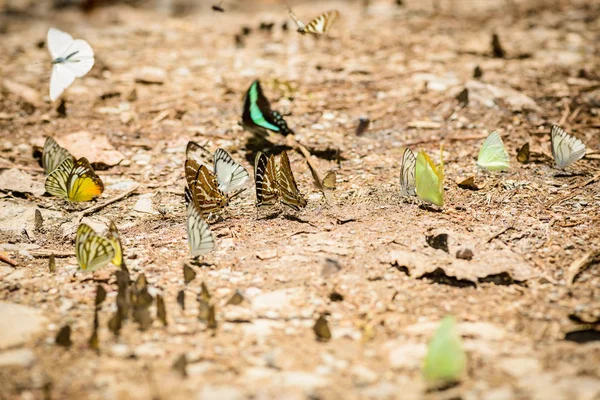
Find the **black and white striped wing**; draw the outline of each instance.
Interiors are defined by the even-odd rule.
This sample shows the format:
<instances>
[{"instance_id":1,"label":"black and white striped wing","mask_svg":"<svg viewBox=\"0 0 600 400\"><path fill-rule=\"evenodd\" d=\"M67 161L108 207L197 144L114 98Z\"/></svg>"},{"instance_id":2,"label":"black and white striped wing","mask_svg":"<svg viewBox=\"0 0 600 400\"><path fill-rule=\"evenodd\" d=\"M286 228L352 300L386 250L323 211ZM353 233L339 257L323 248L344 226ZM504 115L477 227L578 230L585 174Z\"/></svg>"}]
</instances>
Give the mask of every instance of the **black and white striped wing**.
<instances>
[{"instance_id":1,"label":"black and white striped wing","mask_svg":"<svg viewBox=\"0 0 600 400\"><path fill-rule=\"evenodd\" d=\"M551 142L552 152L557 168L565 168L584 157L586 153L586 147L581 140L566 133L563 129L556 125L553 125L551 131Z\"/></svg>"},{"instance_id":2,"label":"black and white striped wing","mask_svg":"<svg viewBox=\"0 0 600 400\"><path fill-rule=\"evenodd\" d=\"M255 159L255 182L256 188L257 206L270 205L276 204L278 199L279 193L276 187L276 182L277 178L274 158L272 155L269 157L259 151Z\"/></svg>"},{"instance_id":3,"label":"black and white striped wing","mask_svg":"<svg viewBox=\"0 0 600 400\"><path fill-rule=\"evenodd\" d=\"M223 149L220 148L216 150L214 157L214 171L219 184L219 189L226 193L228 193L243 186L247 181L249 177L248 173L242 165L233 160L229 153Z\"/></svg>"},{"instance_id":4,"label":"black and white striped wing","mask_svg":"<svg viewBox=\"0 0 600 400\"><path fill-rule=\"evenodd\" d=\"M279 168L277 171L277 183L280 195L280 199L282 203L297 211L306 206L307 202L306 200L299 191L297 184L293 175L289 159L286 152L282 151L280 158L280 163Z\"/></svg>"},{"instance_id":5,"label":"black and white striped wing","mask_svg":"<svg viewBox=\"0 0 600 400\"><path fill-rule=\"evenodd\" d=\"M115 250L111 241L98 235L89 225L83 223L79 225L76 235L75 248L76 255L80 268L84 271L91 272L104 267L115 257Z\"/></svg>"},{"instance_id":6,"label":"black and white striped wing","mask_svg":"<svg viewBox=\"0 0 600 400\"><path fill-rule=\"evenodd\" d=\"M69 157L63 160L60 165L53 170L47 177L45 183L45 190L52 195L66 199L68 198L68 181L75 164L74 159Z\"/></svg>"},{"instance_id":7,"label":"black and white striped wing","mask_svg":"<svg viewBox=\"0 0 600 400\"><path fill-rule=\"evenodd\" d=\"M402 162L401 167L400 184L403 196L416 196L416 181L415 177L416 167L416 158L413 152L408 148L406 148L403 154Z\"/></svg>"},{"instance_id":8,"label":"black and white striped wing","mask_svg":"<svg viewBox=\"0 0 600 400\"><path fill-rule=\"evenodd\" d=\"M213 235L207 223L202 216L196 205L192 201L187 208L187 226L188 240L190 251L192 257L197 257L208 253L215 249L216 245Z\"/></svg>"},{"instance_id":9,"label":"black and white striped wing","mask_svg":"<svg viewBox=\"0 0 600 400\"><path fill-rule=\"evenodd\" d=\"M65 159L73 157L69 152L58 144L52 137L48 137L45 142L43 150L42 159L42 163L44 168L44 172L47 176L51 172L55 170Z\"/></svg>"},{"instance_id":10,"label":"black and white striped wing","mask_svg":"<svg viewBox=\"0 0 600 400\"><path fill-rule=\"evenodd\" d=\"M304 29L305 32L310 33L315 35L319 35L327 33L331 27L334 21L338 18L339 14L338 10L330 10L320 15L316 18L309 22Z\"/></svg>"}]
</instances>

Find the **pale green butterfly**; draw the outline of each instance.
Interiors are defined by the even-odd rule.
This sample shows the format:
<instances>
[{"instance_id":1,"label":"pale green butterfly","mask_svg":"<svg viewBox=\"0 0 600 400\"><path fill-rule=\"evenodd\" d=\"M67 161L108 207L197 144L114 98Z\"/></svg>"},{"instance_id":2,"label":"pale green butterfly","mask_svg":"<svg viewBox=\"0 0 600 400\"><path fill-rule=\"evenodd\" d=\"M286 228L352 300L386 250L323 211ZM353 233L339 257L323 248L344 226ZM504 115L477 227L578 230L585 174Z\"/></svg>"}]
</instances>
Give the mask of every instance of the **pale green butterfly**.
<instances>
[{"instance_id":1,"label":"pale green butterfly","mask_svg":"<svg viewBox=\"0 0 600 400\"><path fill-rule=\"evenodd\" d=\"M502 140L498 133L494 131L487 137L482 146L479 153L477 164L480 168L486 169L492 171L504 171L508 169L510 163L509 156L505 148Z\"/></svg>"},{"instance_id":2,"label":"pale green butterfly","mask_svg":"<svg viewBox=\"0 0 600 400\"><path fill-rule=\"evenodd\" d=\"M415 175L416 187L416 195L422 200L436 205L441 207L444 203L443 196L444 167L442 155L442 150L440 147L440 164L437 168L427 154L423 151L419 152L416 159Z\"/></svg>"},{"instance_id":3,"label":"pale green butterfly","mask_svg":"<svg viewBox=\"0 0 600 400\"><path fill-rule=\"evenodd\" d=\"M463 349L460 338L455 329L455 319L451 316L446 316L440 324L429 344L427 353L422 371L423 376L430 386L438 386L448 384L459 381L466 368L466 355Z\"/></svg>"}]
</instances>

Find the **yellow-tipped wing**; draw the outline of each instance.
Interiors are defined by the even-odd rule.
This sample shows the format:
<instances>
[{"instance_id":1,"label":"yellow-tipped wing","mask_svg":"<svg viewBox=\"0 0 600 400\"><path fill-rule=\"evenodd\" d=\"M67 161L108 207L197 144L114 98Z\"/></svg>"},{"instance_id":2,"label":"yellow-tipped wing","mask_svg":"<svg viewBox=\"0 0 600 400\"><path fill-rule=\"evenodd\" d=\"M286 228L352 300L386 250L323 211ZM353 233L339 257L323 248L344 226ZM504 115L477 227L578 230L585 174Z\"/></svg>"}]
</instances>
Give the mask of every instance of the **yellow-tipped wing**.
<instances>
[{"instance_id":1,"label":"yellow-tipped wing","mask_svg":"<svg viewBox=\"0 0 600 400\"><path fill-rule=\"evenodd\" d=\"M119 233L117 228L113 221L111 221L109 227L108 235L107 236L112 245L115 252L115 256L111 261L115 266L120 267L123 265L123 253L122 246Z\"/></svg>"},{"instance_id":2,"label":"yellow-tipped wing","mask_svg":"<svg viewBox=\"0 0 600 400\"><path fill-rule=\"evenodd\" d=\"M102 180L95 173L89 162L86 158L80 158L75 164L69 176L68 183L68 200L72 202L82 202L89 201L103 193L104 187Z\"/></svg>"},{"instance_id":3,"label":"yellow-tipped wing","mask_svg":"<svg viewBox=\"0 0 600 400\"><path fill-rule=\"evenodd\" d=\"M443 159L441 159L440 165L436 168L432 161L424 151L420 151L417 156L416 163L416 171L415 175L416 185L416 193L421 200L426 201L441 207L444 203L443 196L443 188L444 172Z\"/></svg>"}]
</instances>

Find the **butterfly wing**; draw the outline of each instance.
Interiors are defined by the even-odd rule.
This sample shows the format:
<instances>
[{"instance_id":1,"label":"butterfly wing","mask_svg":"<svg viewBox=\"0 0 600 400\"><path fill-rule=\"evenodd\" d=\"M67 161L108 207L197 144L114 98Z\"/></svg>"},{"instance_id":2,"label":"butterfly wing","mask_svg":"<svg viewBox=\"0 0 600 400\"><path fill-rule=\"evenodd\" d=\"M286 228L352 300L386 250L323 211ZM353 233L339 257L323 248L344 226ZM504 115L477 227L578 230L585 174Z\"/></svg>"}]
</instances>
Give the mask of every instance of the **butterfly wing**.
<instances>
[{"instance_id":1,"label":"butterfly wing","mask_svg":"<svg viewBox=\"0 0 600 400\"><path fill-rule=\"evenodd\" d=\"M73 41L69 47L58 57L64 60L61 64L65 66L75 77L82 77L90 71L95 62L93 49L91 47L86 41L79 39Z\"/></svg>"},{"instance_id":2,"label":"butterfly wing","mask_svg":"<svg viewBox=\"0 0 600 400\"><path fill-rule=\"evenodd\" d=\"M332 190L336 188L337 179L337 175L335 171L329 171L325 176L322 181L323 188L324 187Z\"/></svg>"},{"instance_id":3,"label":"butterfly wing","mask_svg":"<svg viewBox=\"0 0 600 400\"><path fill-rule=\"evenodd\" d=\"M219 188L218 182L216 176L203 165L201 165L198 171L197 177L193 185L192 192L194 201L202 215L206 215L212 212L218 212L228 205L228 198Z\"/></svg>"},{"instance_id":4,"label":"butterfly wing","mask_svg":"<svg viewBox=\"0 0 600 400\"><path fill-rule=\"evenodd\" d=\"M257 206L270 205L276 204L279 194L276 186L276 174L274 156L268 157L259 151L255 159L255 180L256 188Z\"/></svg>"},{"instance_id":5,"label":"butterfly wing","mask_svg":"<svg viewBox=\"0 0 600 400\"><path fill-rule=\"evenodd\" d=\"M494 131L485 140L480 150L478 157L477 165L482 168L492 171L503 171L508 169L510 162L509 157L502 140L499 134Z\"/></svg>"},{"instance_id":6,"label":"butterfly wing","mask_svg":"<svg viewBox=\"0 0 600 400\"><path fill-rule=\"evenodd\" d=\"M413 152L408 148L406 148L403 154L402 162L401 167L400 184L402 192L404 196L412 196L416 195L416 183L415 176L416 158Z\"/></svg>"},{"instance_id":7,"label":"butterfly wing","mask_svg":"<svg viewBox=\"0 0 600 400\"><path fill-rule=\"evenodd\" d=\"M295 14L291 9L292 8L288 8L290 17L294 22L297 26L298 33L299 32L304 34L305 32L306 34L306 26Z\"/></svg>"},{"instance_id":8,"label":"butterfly wing","mask_svg":"<svg viewBox=\"0 0 600 400\"><path fill-rule=\"evenodd\" d=\"M75 76L72 71L71 71L62 64L58 63L53 65L50 83L50 92L49 92L51 101L55 101L64 91L67 88L74 82Z\"/></svg>"},{"instance_id":9,"label":"butterfly wing","mask_svg":"<svg viewBox=\"0 0 600 400\"><path fill-rule=\"evenodd\" d=\"M98 175L96 175L88 160L82 156L75 164L69 176L67 188L68 188L68 199L72 202L82 202L89 201L102 194L104 190L104 186L102 181Z\"/></svg>"},{"instance_id":10,"label":"butterfly wing","mask_svg":"<svg viewBox=\"0 0 600 400\"><path fill-rule=\"evenodd\" d=\"M233 160L229 153L219 147L214 154L214 169L219 185L219 189L226 193L227 193L244 185L250 176L243 166Z\"/></svg>"},{"instance_id":11,"label":"butterfly wing","mask_svg":"<svg viewBox=\"0 0 600 400\"><path fill-rule=\"evenodd\" d=\"M187 184L189 189L191 193L191 197L194 198L195 196L195 186L200 168L201 164L200 164L193 159L187 159L184 164L185 168L185 175Z\"/></svg>"},{"instance_id":12,"label":"butterfly wing","mask_svg":"<svg viewBox=\"0 0 600 400\"><path fill-rule=\"evenodd\" d=\"M68 181L75 164L74 160L70 157L63 160L60 165L53 170L47 177L45 183L45 190L52 195L55 196L67 199L68 197Z\"/></svg>"},{"instance_id":13,"label":"butterfly wing","mask_svg":"<svg viewBox=\"0 0 600 400\"><path fill-rule=\"evenodd\" d=\"M304 30L309 33L316 35L324 34L328 32L332 25L339 15L339 12L336 10L330 10L320 15L316 18L309 22L306 26Z\"/></svg>"},{"instance_id":14,"label":"butterfly wing","mask_svg":"<svg viewBox=\"0 0 600 400\"><path fill-rule=\"evenodd\" d=\"M249 131L260 136L269 137L269 131L281 133L285 136L294 133L287 125L281 114L272 110L269 102L263 92L259 81L255 80L248 90L245 97L242 119L242 126Z\"/></svg>"},{"instance_id":15,"label":"butterfly wing","mask_svg":"<svg viewBox=\"0 0 600 400\"><path fill-rule=\"evenodd\" d=\"M113 247L115 255L111 262L116 266L120 268L123 263L123 255L122 244L120 239L120 235L116 226L113 221L111 221L109 227L108 235L107 236Z\"/></svg>"},{"instance_id":16,"label":"butterfly wing","mask_svg":"<svg viewBox=\"0 0 600 400\"><path fill-rule=\"evenodd\" d=\"M48 49L53 60L58 58L65 53L67 49L71 46L74 41L71 35L65 32L59 30L55 28L50 28L47 34L47 43Z\"/></svg>"},{"instance_id":17,"label":"butterfly wing","mask_svg":"<svg viewBox=\"0 0 600 400\"><path fill-rule=\"evenodd\" d=\"M75 247L76 255L80 268L85 271L92 272L107 265L115 256L115 251L113 246L109 240L98 235L89 225L83 223L79 225L76 235Z\"/></svg>"},{"instance_id":18,"label":"butterfly wing","mask_svg":"<svg viewBox=\"0 0 600 400\"><path fill-rule=\"evenodd\" d=\"M443 161L437 169L429 157L424 151L420 151L416 158L415 175L416 189L416 193L421 200L426 201L441 207L444 203L443 198L443 182L444 176L443 165Z\"/></svg>"},{"instance_id":19,"label":"butterfly wing","mask_svg":"<svg viewBox=\"0 0 600 400\"><path fill-rule=\"evenodd\" d=\"M65 149L58 144L52 137L48 137L45 142L43 150L42 158L42 162L44 169L45 174L48 174L57 168L64 160L68 158L72 158L72 155Z\"/></svg>"},{"instance_id":20,"label":"butterfly wing","mask_svg":"<svg viewBox=\"0 0 600 400\"><path fill-rule=\"evenodd\" d=\"M192 257L195 257L206 254L215 249L216 245L211 231L208 225L202 217L201 212L193 202L187 206L187 229L189 246Z\"/></svg>"},{"instance_id":21,"label":"butterfly wing","mask_svg":"<svg viewBox=\"0 0 600 400\"><path fill-rule=\"evenodd\" d=\"M307 202L299 191L291 167L289 159L286 152L282 151L280 158L280 165L277 174L277 182L281 197L281 202L297 211L306 206Z\"/></svg>"},{"instance_id":22,"label":"butterfly wing","mask_svg":"<svg viewBox=\"0 0 600 400\"><path fill-rule=\"evenodd\" d=\"M186 148L186 159L195 161L199 165L205 165L211 169L213 168L213 154L209 152L206 148L193 141L189 141Z\"/></svg>"},{"instance_id":23,"label":"butterfly wing","mask_svg":"<svg viewBox=\"0 0 600 400\"><path fill-rule=\"evenodd\" d=\"M584 157L586 153L586 148L582 141L577 138L566 133L563 129L556 125L553 125L551 131L551 142L552 152L557 168L565 168Z\"/></svg>"}]
</instances>

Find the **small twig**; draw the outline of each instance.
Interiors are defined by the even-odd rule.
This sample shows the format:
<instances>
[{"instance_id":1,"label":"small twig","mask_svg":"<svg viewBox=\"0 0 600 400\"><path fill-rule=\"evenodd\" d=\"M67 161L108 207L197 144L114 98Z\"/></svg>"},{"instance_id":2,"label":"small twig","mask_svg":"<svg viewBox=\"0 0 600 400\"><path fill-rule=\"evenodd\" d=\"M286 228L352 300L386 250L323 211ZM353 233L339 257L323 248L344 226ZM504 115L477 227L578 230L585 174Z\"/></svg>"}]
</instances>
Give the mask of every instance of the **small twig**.
<instances>
[{"instance_id":1,"label":"small twig","mask_svg":"<svg viewBox=\"0 0 600 400\"><path fill-rule=\"evenodd\" d=\"M0 261L1 261L10 265L13 267L15 267L17 266L17 262L11 259L4 255L5 254L0 253Z\"/></svg>"},{"instance_id":2,"label":"small twig","mask_svg":"<svg viewBox=\"0 0 600 400\"><path fill-rule=\"evenodd\" d=\"M307 161L310 170L314 180L317 187L323 194L325 199L329 204L329 199L325 190L322 184L322 181L318 170L316 166L312 161L312 157L309 151L300 143L290 136L288 136L288 144L295 148L304 156Z\"/></svg>"},{"instance_id":3,"label":"small twig","mask_svg":"<svg viewBox=\"0 0 600 400\"><path fill-rule=\"evenodd\" d=\"M577 276L593 263L593 262L596 257L600 252L596 251L590 251L581 257L572 262L567 271L566 284L567 286L571 286L574 282Z\"/></svg>"},{"instance_id":4,"label":"small twig","mask_svg":"<svg viewBox=\"0 0 600 400\"><path fill-rule=\"evenodd\" d=\"M52 255L58 258L62 258L75 256L75 255L74 251L67 252L59 251L48 249L40 249L38 250L28 252L34 257L39 257L44 258L52 256Z\"/></svg>"},{"instance_id":5,"label":"small twig","mask_svg":"<svg viewBox=\"0 0 600 400\"><path fill-rule=\"evenodd\" d=\"M507 226L506 226L497 232L491 235L486 241L486 243L490 243L493 240L501 235L507 231L514 228L512 227L514 226L509 225Z\"/></svg>"},{"instance_id":6,"label":"small twig","mask_svg":"<svg viewBox=\"0 0 600 400\"><path fill-rule=\"evenodd\" d=\"M137 185L129 190L113 198L108 200L103 203L85 209L80 212L81 217L89 215L99 210L128 196L132 194L136 190L138 189L139 185Z\"/></svg>"}]
</instances>

